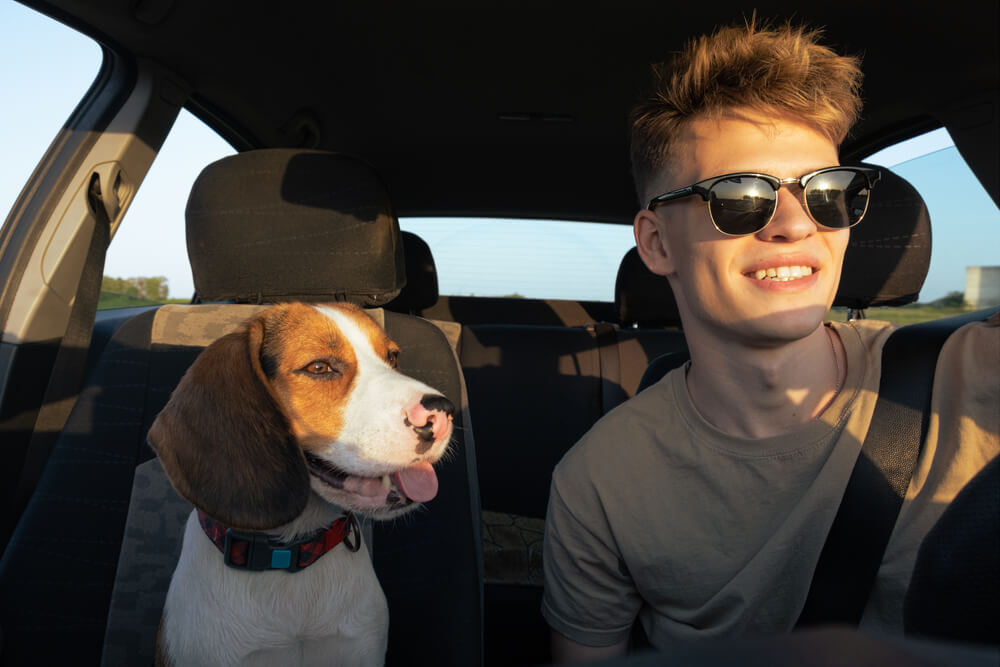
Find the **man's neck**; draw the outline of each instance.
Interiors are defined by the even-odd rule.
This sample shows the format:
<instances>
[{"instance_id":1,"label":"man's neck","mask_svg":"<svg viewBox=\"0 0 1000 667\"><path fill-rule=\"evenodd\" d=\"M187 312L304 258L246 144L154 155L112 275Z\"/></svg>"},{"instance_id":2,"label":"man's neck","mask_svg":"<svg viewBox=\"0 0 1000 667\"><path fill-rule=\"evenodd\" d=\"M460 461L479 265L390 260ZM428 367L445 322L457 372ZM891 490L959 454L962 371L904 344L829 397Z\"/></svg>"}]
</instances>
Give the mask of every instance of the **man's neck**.
<instances>
[{"instance_id":1,"label":"man's neck","mask_svg":"<svg viewBox=\"0 0 1000 667\"><path fill-rule=\"evenodd\" d=\"M732 436L755 439L780 435L794 430L819 416L837 395L846 375L846 355L837 334L821 325L807 337L775 347L756 347L745 345L713 345L710 338L690 346L692 362L687 378L688 390L696 409L713 426Z\"/></svg>"}]
</instances>

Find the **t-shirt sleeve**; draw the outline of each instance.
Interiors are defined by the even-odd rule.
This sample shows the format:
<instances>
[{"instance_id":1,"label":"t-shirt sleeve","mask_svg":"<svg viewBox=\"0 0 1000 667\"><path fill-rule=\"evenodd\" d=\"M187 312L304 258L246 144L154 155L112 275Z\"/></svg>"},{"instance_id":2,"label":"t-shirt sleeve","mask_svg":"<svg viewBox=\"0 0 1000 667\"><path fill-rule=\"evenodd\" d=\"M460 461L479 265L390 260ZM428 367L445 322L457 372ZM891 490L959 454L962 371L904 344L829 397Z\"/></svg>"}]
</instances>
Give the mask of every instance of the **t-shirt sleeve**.
<instances>
[{"instance_id":1,"label":"t-shirt sleeve","mask_svg":"<svg viewBox=\"0 0 1000 667\"><path fill-rule=\"evenodd\" d=\"M543 616L552 628L574 641L589 646L609 646L628 637L640 607L641 601L614 539L605 510L596 491L586 474L579 471L574 475L565 459L553 477L545 527L543 562L545 585L542 607Z\"/></svg>"}]
</instances>

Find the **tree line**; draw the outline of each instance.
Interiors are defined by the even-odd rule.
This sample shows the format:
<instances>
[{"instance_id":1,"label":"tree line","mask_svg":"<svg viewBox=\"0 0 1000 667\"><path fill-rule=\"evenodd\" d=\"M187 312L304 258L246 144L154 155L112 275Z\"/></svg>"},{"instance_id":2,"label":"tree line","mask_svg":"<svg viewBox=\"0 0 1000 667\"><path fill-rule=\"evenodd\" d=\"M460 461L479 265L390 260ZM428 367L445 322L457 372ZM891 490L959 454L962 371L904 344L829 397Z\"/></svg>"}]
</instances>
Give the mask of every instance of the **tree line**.
<instances>
[{"instance_id":1,"label":"tree line","mask_svg":"<svg viewBox=\"0 0 1000 667\"><path fill-rule=\"evenodd\" d=\"M116 277L103 276L101 291L156 301L167 300L169 291L168 280L165 276L120 278Z\"/></svg>"}]
</instances>

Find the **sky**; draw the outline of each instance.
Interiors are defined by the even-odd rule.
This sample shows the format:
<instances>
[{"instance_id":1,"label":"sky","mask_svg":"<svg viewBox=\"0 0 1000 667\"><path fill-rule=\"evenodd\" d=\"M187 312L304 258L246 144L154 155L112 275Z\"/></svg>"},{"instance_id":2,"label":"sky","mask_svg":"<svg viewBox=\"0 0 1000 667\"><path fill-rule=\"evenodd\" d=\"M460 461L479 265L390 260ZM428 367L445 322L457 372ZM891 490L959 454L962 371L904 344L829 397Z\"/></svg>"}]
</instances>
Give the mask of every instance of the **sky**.
<instances>
[{"instance_id":1,"label":"sky","mask_svg":"<svg viewBox=\"0 0 1000 667\"><path fill-rule=\"evenodd\" d=\"M433 249L442 294L503 295L513 293L534 297L612 300L615 275L622 256L634 244L629 226L566 222L453 220L401 220L401 226L421 235ZM10 0L0 0L0 86L8 101L0 106L0 216L5 216L42 155L96 75L101 61L101 49L91 40ZM920 191L928 205L934 232L931 268L919 299L926 302L964 289L966 266L1000 265L1000 212L960 157L943 128L872 156L868 161L892 168ZM191 184L204 166L234 150L188 112L183 110L130 208L108 251L105 274L113 277L167 276L171 297L186 297L194 292L184 239L184 207Z\"/></svg>"}]
</instances>

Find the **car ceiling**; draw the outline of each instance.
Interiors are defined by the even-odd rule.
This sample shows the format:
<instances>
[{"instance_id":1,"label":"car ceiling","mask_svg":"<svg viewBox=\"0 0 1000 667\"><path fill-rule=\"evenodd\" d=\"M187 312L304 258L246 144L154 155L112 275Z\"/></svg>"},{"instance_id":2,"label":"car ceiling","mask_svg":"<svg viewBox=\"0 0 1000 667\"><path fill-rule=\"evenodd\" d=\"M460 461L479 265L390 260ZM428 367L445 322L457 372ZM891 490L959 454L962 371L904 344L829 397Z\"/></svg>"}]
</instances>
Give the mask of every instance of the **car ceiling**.
<instances>
[{"instance_id":1,"label":"car ceiling","mask_svg":"<svg viewBox=\"0 0 1000 667\"><path fill-rule=\"evenodd\" d=\"M119 50L153 60L186 81L193 90L190 108L240 148L304 145L355 154L373 163L385 178L400 216L461 215L539 217L630 222L635 209L627 152L627 114L647 80L650 63L666 58L693 36L743 19L753 7L724 0L709 3L645 2L586 3L570 2L376 2L248 3L193 0L119 0L27 2ZM826 41L842 52L862 55L865 74L863 119L844 146L844 157L856 157L936 125L942 109L1000 88L1000 2L857 2L853 0L823 3L759 2L756 15L825 27Z\"/></svg>"}]
</instances>

